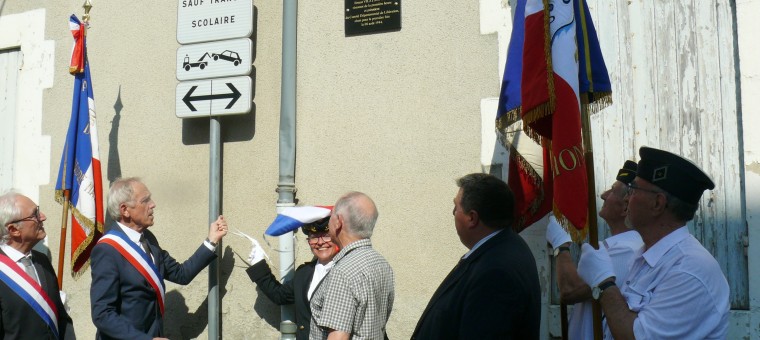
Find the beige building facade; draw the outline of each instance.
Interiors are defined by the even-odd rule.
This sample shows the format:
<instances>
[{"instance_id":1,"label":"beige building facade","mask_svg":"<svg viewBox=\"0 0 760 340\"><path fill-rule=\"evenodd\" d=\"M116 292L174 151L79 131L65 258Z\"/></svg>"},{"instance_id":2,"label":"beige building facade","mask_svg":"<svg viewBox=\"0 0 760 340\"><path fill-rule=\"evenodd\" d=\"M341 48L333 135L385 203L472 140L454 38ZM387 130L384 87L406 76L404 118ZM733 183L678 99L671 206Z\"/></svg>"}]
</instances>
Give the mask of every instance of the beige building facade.
<instances>
[{"instance_id":1,"label":"beige building facade","mask_svg":"<svg viewBox=\"0 0 760 340\"><path fill-rule=\"evenodd\" d=\"M507 153L494 136L493 123L511 25L511 1L402 1L400 31L347 37L344 31L344 1L303 1L298 2L296 199L303 205L331 205L345 191L364 191L376 201L380 214L372 245L387 258L395 272L396 300L387 328L391 339L408 338L434 290L467 249L458 240L451 213L456 192L455 179L470 172L490 172L506 178ZM692 229L701 234L731 235L713 249L733 285L731 337L760 337L758 263L746 259L758 258L760 201L756 183L760 181L760 143L749 127L760 125L758 68L745 60L759 60L760 52L751 42L759 26L747 13L759 13L760 0L745 0L693 5L718 8L709 13L690 8L709 24L692 22L698 43L688 44L691 35L683 33L664 46L657 29L642 38L641 33L678 13L641 1L618 2L589 1L612 79L614 105L593 117L597 172L597 192L602 192L624 159L637 158L636 149L645 144L694 156L726 186L701 206L705 212ZM209 158L208 118L180 119L175 116L177 1L95 1L87 40L95 99L104 185L119 177L142 176L157 203L154 232L164 248L180 261L188 258L206 236L208 224ZM54 199L54 188L71 108L73 78L67 73L73 39L67 25L70 13L82 14L81 1L0 0L0 68L5 93L0 93L0 191L14 188L37 201L48 216L46 226L52 257L57 262L61 209ZM259 238L274 217L277 198L283 1L254 1L252 114L222 117L222 211L231 227ZM230 234L225 239L221 262L222 336L229 339L277 339L281 310L258 291L245 272L250 242ZM171 339L207 338L207 269L188 286L167 283L166 331ZM521 233L533 249L539 268L545 302L542 337L558 335L557 306L552 304L551 266L541 222ZM90 314L89 271L75 281L71 276L68 254L63 290L67 292L77 334L85 339L95 336ZM297 265L311 258L305 239L299 235L295 244ZM278 266L278 240L270 237L266 251ZM654 117L673 111L681 112L681 120L662 122ZM692 54L715 62L690 62ZM651 21L640 22L641 13L653 16ZM681 71L662 78L672 66ZM712 124L720 124L720 131L710 133ZM673 96L658 95L664 91L675 91ZM707 100L718 91L720 100Z\"/></svg>"}]
</instances>

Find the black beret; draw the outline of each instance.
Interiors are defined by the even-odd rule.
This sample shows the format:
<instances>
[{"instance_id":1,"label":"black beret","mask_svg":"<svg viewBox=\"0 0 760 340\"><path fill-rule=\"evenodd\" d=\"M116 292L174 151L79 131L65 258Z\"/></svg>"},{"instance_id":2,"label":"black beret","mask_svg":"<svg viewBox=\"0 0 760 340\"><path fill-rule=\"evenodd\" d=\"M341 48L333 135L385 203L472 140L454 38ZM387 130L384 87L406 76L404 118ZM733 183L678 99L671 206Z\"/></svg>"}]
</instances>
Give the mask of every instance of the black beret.
<instances>
[{"instance_id":1,"label":"black beret","mask_svg":"<svg viewBox=\"0 0 760 340\"><path fill-rule=\"evenodd\" d=\"M648 181L676 197L688 203L697 204L705 190L711 190L716 187L711 178L692 162L678 155L662 150L646 147L641 147L639 151L640 158L637 171L637 176Z\"/></svg>"},{"instance_id":2,"label":"black beret","mask_svg":"<svg viewBox=\"0 0 760 340\"><path fill-rule=\"evenodd\" d=\"M636 176L637 172L637 163L631 160L627 160L624 165L619 171L616 180L627 184L631 183Z\"/></svg>"},{"instance_id":3,"label":"black beret","mask_svg":"<svg viewBox=\"0 0 760 340\"><path fill-rule=\"evenodd\" d=\"M324 218L308 224L303 225L301 228L304 234L308 235L316 233L326 233L329 229L329 222L330 216Z\"/></svg>"}]
</instances>

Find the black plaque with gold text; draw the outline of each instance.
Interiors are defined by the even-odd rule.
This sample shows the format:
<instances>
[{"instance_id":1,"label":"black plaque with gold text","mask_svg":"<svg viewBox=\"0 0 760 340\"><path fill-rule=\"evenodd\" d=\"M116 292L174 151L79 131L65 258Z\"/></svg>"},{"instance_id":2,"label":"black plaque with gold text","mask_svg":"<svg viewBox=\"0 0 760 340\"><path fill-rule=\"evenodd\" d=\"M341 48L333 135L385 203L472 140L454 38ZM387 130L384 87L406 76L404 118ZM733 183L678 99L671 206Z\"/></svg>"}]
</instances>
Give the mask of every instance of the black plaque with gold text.
<instances>
[{"instance_id":1,"label":"black plaque with gold text","mask_svg":"<svg viewBox=\"0 0 760 340\"><path fill-rule=\"evenodd\" d=\"M401 29L401 0L390 1L378 0L345 0L345 35L350 36L391 31L397 31Z\"/></svg>"}]
</instances>

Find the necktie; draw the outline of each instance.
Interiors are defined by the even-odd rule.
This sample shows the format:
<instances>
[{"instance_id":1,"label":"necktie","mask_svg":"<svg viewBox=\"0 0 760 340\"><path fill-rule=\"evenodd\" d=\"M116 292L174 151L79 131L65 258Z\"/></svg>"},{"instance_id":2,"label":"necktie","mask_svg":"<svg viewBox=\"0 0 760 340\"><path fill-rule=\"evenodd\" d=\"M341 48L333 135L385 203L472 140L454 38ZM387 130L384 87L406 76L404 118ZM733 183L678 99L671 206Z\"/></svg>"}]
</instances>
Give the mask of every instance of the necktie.
<instances>
[{"instance_id":1,"label":"necktie","mask_svg":"<svg viewBox=\"0 0 760 340\"><path fill-rule=\"evenodd\" d=\"M22 257L19 261L20 262L24 265L24 268L27 274L32 278L39 284L40 282L32 263L31 257L25 256L26 257Z\"/></svg>"},{"instance_id":2,"label":"necktie","mask_svg":"<svg viewBox=\"0 0 760 340\"><path fill-rule=\"evenodd\" d=\"M143 249L148 256L148 257L152 259L151 252L147 241L144 235L145 234L141 234L139 241Z\"/></svg>"}]
</instances>

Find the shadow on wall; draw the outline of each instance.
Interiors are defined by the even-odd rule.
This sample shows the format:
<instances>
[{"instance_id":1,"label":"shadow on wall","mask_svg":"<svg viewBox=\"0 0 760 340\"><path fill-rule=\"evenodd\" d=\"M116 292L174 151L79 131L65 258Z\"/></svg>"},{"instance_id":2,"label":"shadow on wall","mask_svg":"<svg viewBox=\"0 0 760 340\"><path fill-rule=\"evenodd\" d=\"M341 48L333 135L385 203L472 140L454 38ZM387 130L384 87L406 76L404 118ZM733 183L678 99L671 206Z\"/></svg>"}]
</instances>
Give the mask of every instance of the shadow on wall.
<instances>
[{"instance_id":1,"label":"shadow on wall","mask_svg":"<svg viewBox=\"0 0 760 340\"><path fill-rule=\"evenodd\" d=\"M207 328L208 320L208 297L201 303L195 311L190 312L185 300L180 292L174 290L166 294L165 301L165 313L164 330L167 337L171 339L193 339L198 337ZM225 249L221 259L219 269L220 273L219 292L219 297L222 302L227 291L226 286L231 274L235 262L232 249L228 245ZM200 279L196 276L195 280Z\"/></svg>"},{"instance_id":2,"label":"shadow on wall","mask_svg":"<svg viewBox=\"0 0 760 340\"><path fill-rule=\"evenodd\" d=\"M114 181L122 176L120 162L120 158L118 146L118 136L120 124L121 114L123 107L121 96L121 84L119 88L116 101L113 106L115 114L111 122L111 127L108 139L109 147L107 169L106 175L109 182L109 186L106 190L110 189L110 186ZM105 226L110 226L114 221L106 211L105 218Z\"/></svg>"},{"instance_id":3,"label":"shadow on wall","mask_svg":"<svg viewBox=\"0 0 760 340\"><path fill-rule=\"evenodd\" d=\"M281 316L280 307L266 297L265 293L260 289L256 286L256 291L257 297L255 303L254 301L253 309L255 313L272 327L279 330L279 326L281 321ZM252 282L251 285L255 285Z\"/></svg>"}]
</instances>

